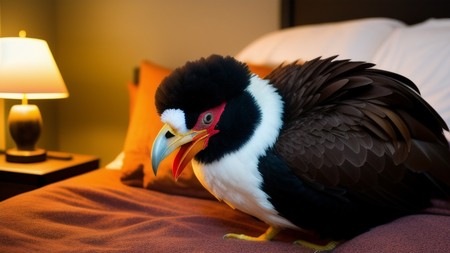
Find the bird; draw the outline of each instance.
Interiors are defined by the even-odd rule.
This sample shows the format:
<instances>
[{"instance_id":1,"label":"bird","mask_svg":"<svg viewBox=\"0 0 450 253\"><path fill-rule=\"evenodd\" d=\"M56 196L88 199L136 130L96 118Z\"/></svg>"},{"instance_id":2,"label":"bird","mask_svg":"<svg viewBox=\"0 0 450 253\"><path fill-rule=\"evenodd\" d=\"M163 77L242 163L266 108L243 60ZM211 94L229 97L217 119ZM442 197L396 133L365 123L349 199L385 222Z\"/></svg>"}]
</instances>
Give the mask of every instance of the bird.
<instances>
[{"instance_id":1,"label":"bird","mask_svg":"<svg viewBox=\"0 0 450 253\"><path fill-rule=\"evenodd\" d=\"M344 240L348 240L375 227L403 216L419 212L429 206L432 198L450 198L450 150L444 132L449 130L444 120L421 96L418 88L411 80L399 74L375 68L375 64L362 61L340 60L335 56L324 58L320 57L304 62L296 61L281 64L264 78L251 73L247 65L232 57L213 54L187 63L176 69L160 83L155 96L155 105L164 125L153 143L151 154L152 165L155 175L161 161L171 153L178 152L173 162L173 175L176 180L190 161L196 176L203 186L219 200L268 224L268 229L260 237L230 233L224 237L255 241L269 241L284 229L311 231L330 241L327 245L312 245L313 249L331 249ZM310 246L308 241L298 240L299 244Z\"/></svg>"}]
</instances>

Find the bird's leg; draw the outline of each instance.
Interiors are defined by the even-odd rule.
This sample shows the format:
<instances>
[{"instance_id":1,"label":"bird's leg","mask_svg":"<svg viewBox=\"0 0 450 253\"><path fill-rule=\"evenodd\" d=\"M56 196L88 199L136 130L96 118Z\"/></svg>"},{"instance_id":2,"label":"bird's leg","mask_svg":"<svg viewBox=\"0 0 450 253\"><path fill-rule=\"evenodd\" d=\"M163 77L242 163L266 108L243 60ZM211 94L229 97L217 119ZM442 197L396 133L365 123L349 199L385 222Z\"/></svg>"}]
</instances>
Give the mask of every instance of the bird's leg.
<instances>
[{"instance_id":1,"label":"bird's leg","mask_svg":"<svg viewBox=\"0 0 450 253\"><path fill-rule=\"evenodd\" d=\"M327 252L332 250L341 242L337 241L329 241L327 244L321 245L310 242L309 242L302 240L298 240L293 243L299 245L315 250L314 252Z\"/></svg>"},{"instance_id":2,"label":"bird's leg","mask_svg":"<svg viewBox=\"0 0 450 253\"><path fill-rule=\"evenodd\" d=\"M270 226L263 234L257 237L248 236L243 234L234 234L232 233L224 235L224 238L228 239L229 238L239 239L243 240L252 241L260 241L260 242L264 241L268 241L270 240L280 232L280 229Z\"/></svg>"}]
</instances>

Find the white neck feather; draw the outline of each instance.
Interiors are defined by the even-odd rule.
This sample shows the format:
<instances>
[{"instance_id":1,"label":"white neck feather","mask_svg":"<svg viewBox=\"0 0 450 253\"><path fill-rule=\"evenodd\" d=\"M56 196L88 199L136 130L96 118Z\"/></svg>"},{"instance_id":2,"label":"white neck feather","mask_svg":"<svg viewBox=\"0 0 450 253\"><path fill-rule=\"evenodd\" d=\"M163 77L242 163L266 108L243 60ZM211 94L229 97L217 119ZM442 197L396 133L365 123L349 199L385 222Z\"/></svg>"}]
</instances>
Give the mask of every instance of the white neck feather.
<instances>
[{"instance_id":1,"label":"white neck feather","mask_svg":"<svg viewBox=\"0 0 450 253\"><path fill-rule=\"evenodd\" d=\"M261 190L261 185L263 180L258 168L258 162L260 157L265 155L268 148L272 147L277 139L280 130L282 126L283 103L281 97L273 86L266 80L261 79L254 75L251 79L247 90L254 98L258 106L261 113L261 120L250 140L241 148L233 153L228 154L218 161L208 164L202 164L197 161L193 161L194 172L202 184L214 195L220 200L222 200L232 207L252 215L272 225L286 227L294 227L290 222L279 216L270 202L266 193Z\"/></svg>"}]
</instances>

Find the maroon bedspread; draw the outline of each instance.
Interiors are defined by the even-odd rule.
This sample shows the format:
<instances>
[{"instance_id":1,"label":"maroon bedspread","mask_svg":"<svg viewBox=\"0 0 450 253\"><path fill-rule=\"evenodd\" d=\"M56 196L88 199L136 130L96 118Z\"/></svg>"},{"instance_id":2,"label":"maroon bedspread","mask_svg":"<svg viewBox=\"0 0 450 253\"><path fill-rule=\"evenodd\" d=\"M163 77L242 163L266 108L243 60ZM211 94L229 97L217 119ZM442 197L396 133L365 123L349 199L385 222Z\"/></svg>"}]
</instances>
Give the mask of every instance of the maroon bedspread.
<instances>
[{"instance_id":1,"label":"maroon bedspread","mask_svg":"<svg viewBox=\"0 0 450 253\"><path fill-rule=\"evenodd\" d=\"M102 169L58 183L0 202L0 252L184 252L311 252L311 250L292 244L301 234L290 231L284 231L271 242L258 243L222 238L225 233L232 232L258 235L268 228L265 224L247 215L234 210L220 202L172 195L123 185L119 182L120 172ZM450 202L436 201L434 207L430 209L433 214L423 214L405 217L388 224L376 228L339 246L334 252L450 252Z\"/></svg>"}]
</instances>

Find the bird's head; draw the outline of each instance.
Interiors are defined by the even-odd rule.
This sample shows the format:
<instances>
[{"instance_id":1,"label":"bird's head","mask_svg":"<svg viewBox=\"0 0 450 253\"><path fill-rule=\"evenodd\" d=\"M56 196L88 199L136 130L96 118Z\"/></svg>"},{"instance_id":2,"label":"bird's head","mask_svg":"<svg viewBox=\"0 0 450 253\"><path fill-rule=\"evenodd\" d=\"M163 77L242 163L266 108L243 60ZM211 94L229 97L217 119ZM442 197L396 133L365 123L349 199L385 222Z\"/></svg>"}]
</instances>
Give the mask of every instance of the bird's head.
<instances>
[{"instance_id":1,"label":"bird's head","mask_svg":"<svg viewBox=\"0 0 450 253\"><path fill-rule=\"evenodd\" d=\"M253 77L247 66L231 57L224 57L216 55L212 56L188 63L174 71L162 81L156 93L155 101L158 112L164 125L155 139L152 148L152 165L155 175L161 161L174 151L179 150L173 163L173 175L176 180L187 164L193 159L206 163L217 161L226 154L236 150L249 139L259 120L260 113L252 95L246 91Z\"/></svg>"}]
</instances>

